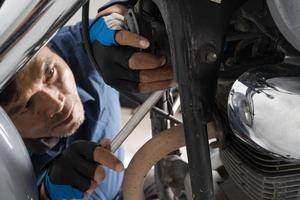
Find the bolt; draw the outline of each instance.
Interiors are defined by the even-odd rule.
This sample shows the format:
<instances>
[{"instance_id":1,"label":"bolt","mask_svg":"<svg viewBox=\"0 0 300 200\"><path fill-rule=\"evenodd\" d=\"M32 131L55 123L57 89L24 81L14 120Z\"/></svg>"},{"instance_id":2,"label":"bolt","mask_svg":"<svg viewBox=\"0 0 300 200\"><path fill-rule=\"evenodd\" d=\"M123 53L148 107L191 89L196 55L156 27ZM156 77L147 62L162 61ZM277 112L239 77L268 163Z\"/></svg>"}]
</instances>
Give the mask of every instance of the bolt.
<instances>
[{"instance_id":1,"label":"bolt","mask_svg":"<svg viewBox=\"0 0 300 200\"><path fill-rule=\"evenodd\" d=\"M211 64L217 61L218 58L216 53L214 52L208 52L206 56L206 62L210 64Z\"/></svg>"}]
</instances>

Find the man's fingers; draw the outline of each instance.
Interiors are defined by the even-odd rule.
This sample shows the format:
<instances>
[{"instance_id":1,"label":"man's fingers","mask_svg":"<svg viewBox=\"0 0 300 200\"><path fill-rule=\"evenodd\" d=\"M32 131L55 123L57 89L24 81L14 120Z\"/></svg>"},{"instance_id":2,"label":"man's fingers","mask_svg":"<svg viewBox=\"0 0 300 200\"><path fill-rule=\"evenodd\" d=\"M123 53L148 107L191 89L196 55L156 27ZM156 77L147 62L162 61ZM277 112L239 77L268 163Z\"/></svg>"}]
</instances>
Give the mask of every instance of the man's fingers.
<instances>
[{"instance_id":1,"label":"man's fingers","mask_svg":"<svg viewBox=\"0 0 300 200\"><path fill-rule=\"evenodd\" d=\"M130 46L132 47L145 49L149 47L150 44L148 40L144 37L134 33L125 30L121 30L116 33L115 38L116 42L121 45Z\"/></svg>"},{"instance_id":2,"label":"man's fingers","mask_svg":"<svg viewBox=\"0 0 300 200\"><path fill-rule=\"evenodd\" d=\"M104 180L105 176L105 172L102 166L98 165L95 171L93 179L94 179L94 181L98 183L98 184L102 182Z\"/></svg>"},{"instance_id":3,"label":"man's fingers","mask_svg":"<svg viewBox=\"0 0 300 200\"><path fill-rule=\"evenodd\" d=\"M166 58L163 56L159 56L148 53L136 52L129 58L128 65L130 69L142 70L143 69L152 69L160 67L166 64Z\"/></svg>"},{"instance_id":4,"label":"man's fingers","mask_svg":"<svg viewBox=\"0 0 300 200\"><path fill-rule=\"evenodd\" d=\"M157 82L162 81L172 80L173 78L173 72L171 67L167 66L163 67L162 67L155 69L145 70L141 70L140 73L140 82L143 83Z\"/></svg>"},{"instance_id":5,"label":"man's fingers","mask_svg":"<svg viewBox=\"0 0 300 200\"><path fill-rule=\"evenodd\" d=\"M95 161L107 167L116 171L121 171L125 168L124 167L121 161L116 158L111 152L106 149L102 147L97 147L94 151L94 161Z\"/></svg>"},{"instance_id":6,"label":"man's fingers","mask_svg":"<svg viewBox=\"0 0 300 200\"><path fill-rule=\"evenodd\" d=\"M94 192L98 185L98 183L94 181L91 181L91 184L89 189L85 192L86 194L84 196L92 194Z\"/></svg>"},{"instance_id":7,"label":"man's fingers","mask_svg":"<svg viewBox=\"0 0 300 200\"><path fill-rule=\"evenodd\" d=\"M166 81L155 82L147 83L140 83L139 86L139 91L142 93L150 92L164 89L170 88L175 86L176 84L177 83L173 80L170 80Z\"/></svg>"},{"instance_id":8,"label":"man's fingers","mask_svg":"<svg viewBox=\"0 0 300 200\"><path fill-rule=\"evenodd\" d=\"M101 146L105 147L109 146L112 142L110 139L106 138L105 138L101 140L100 143Z\"/></svg>"}]
</instances>

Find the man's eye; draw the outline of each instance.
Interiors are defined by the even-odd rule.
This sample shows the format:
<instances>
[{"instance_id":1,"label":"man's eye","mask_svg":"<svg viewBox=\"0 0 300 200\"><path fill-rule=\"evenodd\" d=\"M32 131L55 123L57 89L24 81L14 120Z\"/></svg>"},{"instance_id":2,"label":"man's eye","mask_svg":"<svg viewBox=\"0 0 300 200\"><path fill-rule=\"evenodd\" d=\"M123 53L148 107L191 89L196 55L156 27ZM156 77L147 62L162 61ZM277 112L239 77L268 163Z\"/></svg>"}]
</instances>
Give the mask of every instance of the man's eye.
<instances>
[{"instance_id":1,"label":"man's eye","mask_svg":"<svg viewBox=\"0 0 300 200\"><path fill-rule=\"evenodd\" d=\"M54 76L55 72L55 68L54 67L50 67L46 70L45 75L46 80L49 80L50 79Z\"/></svg>"}]
</instances>

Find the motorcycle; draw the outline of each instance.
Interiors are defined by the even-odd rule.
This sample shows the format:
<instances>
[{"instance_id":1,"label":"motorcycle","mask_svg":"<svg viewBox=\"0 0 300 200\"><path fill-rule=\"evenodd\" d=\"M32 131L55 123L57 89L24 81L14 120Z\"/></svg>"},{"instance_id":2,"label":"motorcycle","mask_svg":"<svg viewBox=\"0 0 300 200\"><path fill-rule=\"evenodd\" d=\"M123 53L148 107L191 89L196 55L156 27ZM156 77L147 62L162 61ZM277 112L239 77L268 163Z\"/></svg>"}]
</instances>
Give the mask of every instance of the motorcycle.
<instances>
[{"instance_id":1,"label":"motorcycle","mask_svg":"<svg viewBox=\"0 0 300 200\"><path fill-rule=\"evenodd\" d=\"M300 157L297 132L299 128L298 122L299 88L299 53L300 49L298 12L300 8L300 2L296 0L287 1L279 0L200 0L141 0L132 2L127 18L127 29L145 35L151 42L150 51L167 57L175 72L178 85L177 89L150 96L141 107L147 102L148 110L158 101L155 108L151 111L153 130L154 138L166 137L168 141L178 137L178 144L165 151L166 156L156 166L156 173L159 199L231 199L300 199L299 164ZM10 18L0 33L1 82L0 87L4 87L18 70L29 60L84 2L72 0L32 1L25 6L19 7L20 15ZM180 123L173 114L173 96L179 96L183 118L184 129L180 126L173 126ZM179 159L176 147L184 145L185 142L189 161L188 165ZM35 198L34 189L24 189L22 185L16 184L29 198ZM2 10L10 4L5 1L0 10L0 15L12 16ZM88 45L87 25L85 29L86 45L91 57L93 53ZM127 199L139 199L143 197L132 194ZM0 189L4 193L8 188L2 183ZM3 162L4 168L8 170L11 163ZM25 172L22 176L25 181L29 176ZM34 33L38 36L32 39L28 36ZM213 137L217 138L215 142L208 142ZM2 159L8 157L6 153L1 155ZM8 155L14 157L14 151ZM4 129L11 134L10 129ZM10 143L1 138L4 143ZM153 142L150 146L158 144ZM145 143L145 148L150 148ZM131 97L137 101L136 97ZM128 175L130 180L134 180Z\"/></svg>"}]
</instances>

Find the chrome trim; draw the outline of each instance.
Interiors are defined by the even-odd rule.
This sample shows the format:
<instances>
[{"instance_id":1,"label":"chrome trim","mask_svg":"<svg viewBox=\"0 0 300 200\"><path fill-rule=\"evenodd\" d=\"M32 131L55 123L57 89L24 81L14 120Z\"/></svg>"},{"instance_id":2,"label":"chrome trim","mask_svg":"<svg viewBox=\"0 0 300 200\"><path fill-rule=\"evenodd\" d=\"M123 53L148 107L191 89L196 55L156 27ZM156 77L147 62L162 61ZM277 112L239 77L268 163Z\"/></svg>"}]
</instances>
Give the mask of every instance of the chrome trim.
<instances>
[{"instance_id":1,"label":"chrome trim","mask_svg":"<svg viewBox=\"0 0 300 200\"><path fill-rule=\"evenodd\" d=\"M300 159L300 68L292 65L280 65L276 66L269 66L261 67L243 74L233 85L228 98L228 115L230 124L234 134L244 141L260 151L275 157L290 160Z\"/></svg>"},{"instance_id":2,"label":"chrome trim","mask_svg":"<svg viewBox=\"0 0 300 200\"><path fill-rule=\"evenodd\" d=\"M0 90L2 90L4 86L16 72L22 68L29 60L53 35L87 0L5 0L0 9L0 28L1 26L0 35Z\"/></svg>"}]
</instances>

